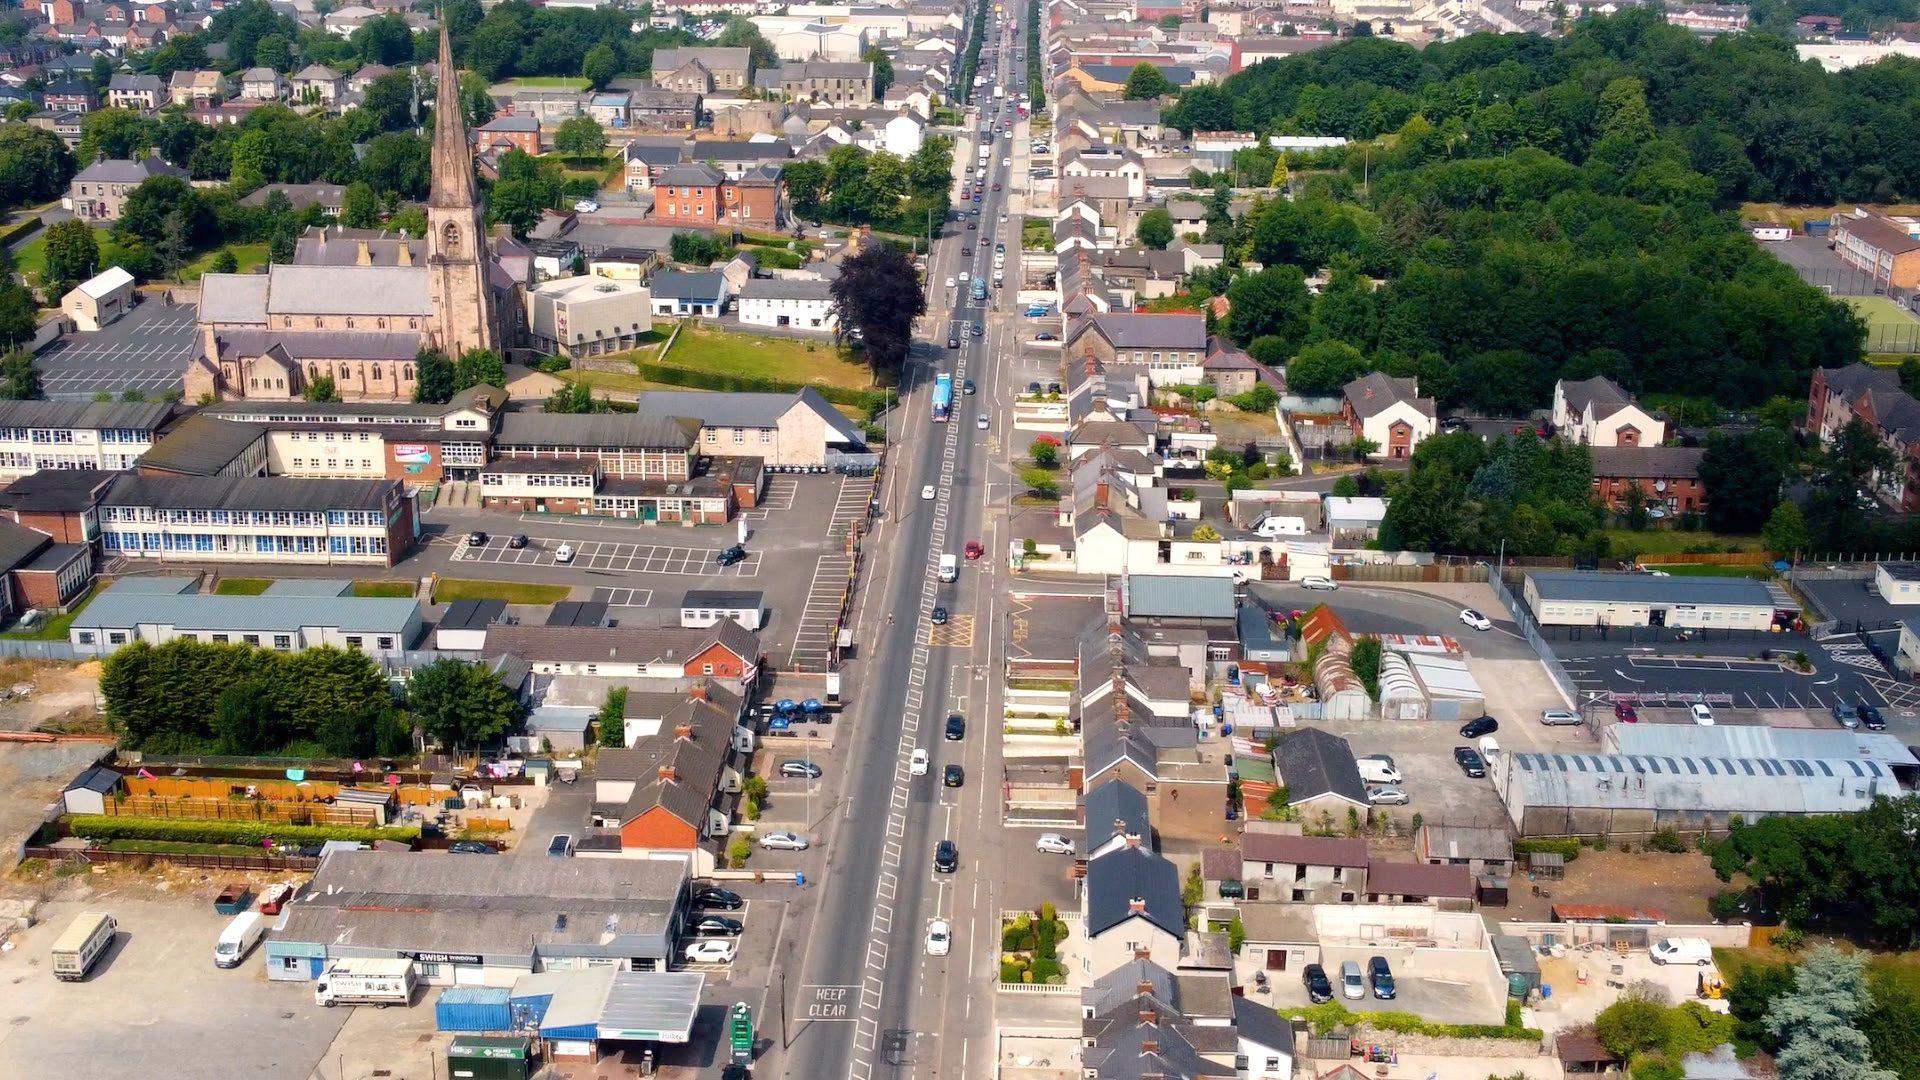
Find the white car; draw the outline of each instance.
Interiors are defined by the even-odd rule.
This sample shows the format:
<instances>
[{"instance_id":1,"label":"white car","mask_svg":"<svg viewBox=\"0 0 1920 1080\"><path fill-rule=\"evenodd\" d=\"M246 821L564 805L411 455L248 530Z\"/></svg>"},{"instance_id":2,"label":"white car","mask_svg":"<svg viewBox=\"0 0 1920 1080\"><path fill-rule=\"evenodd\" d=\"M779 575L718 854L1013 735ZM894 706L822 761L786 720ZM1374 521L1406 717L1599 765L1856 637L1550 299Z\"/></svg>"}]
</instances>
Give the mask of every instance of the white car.
<instances>
[{"instance_id":1,"label":"white car","mask_svg":"<svg viewBox=\"0 0 1920 1080\"><path fill-rule=\"evenodd\" d=\"M1299 583L1301 588L1309 590L1322 590L1333 591L1339 588L1338 583L1328 577L1316 575L1310 575L1302 578Z\"/></svg>"},{"instance_id":2,"label":"white car","mask_svg":"<svg viewBox=\"0 0 1920 1080\"><path fill-rule=\"evenodd\" d=\"M565 564L571 562L575 553L573 548L569 545L565 544L561 544L554 550L554 558L557 563Z\"/></svg>"},{"instance_id":3,"label":"white car","mask_svg":"<svg viewBox=\"0 0 1920 1080\"><path fill-rule=\"evenodd\" d=\"M948 956L951 945L951 928L949 922L943 919L936 919L929 924L926 936L926 951L928 956Z\"/></svg>"},{"instance_id":4,"label":"white car","mask_svg":"<svg viewBox=\"0 0 1920 1080\"><path fill-rule=\"evenodd\" d=\"M573 206L574 211L578 213L593 213L599 211L600 207L596 201L589 199L583 199L576 202Z\"/></svg>"},{"instance_id":5,"label":"white car","mask_svg":"<svg viewBox=\"0 0 1920 1080\"><path fill-rule=\"evenodd\" d=\"M930 766L930 759L929 752L924 748L917 748L912 751L910 758L910 776L920 776L928 773Z\"/></svg>"},{"instance_id":6,"label":"white car","mask_svg":"<svg viewBox=\"0 0 1920 1080\"><path fill-rule=\"evenodd\" d=\"M968 283L970 279L968 272L963 271L958 274L958 282L962 284Z\"/></svg>"},{"instance_id":7,"label":"white car","mask_svg":"<svg viewBox=\"0 0 1920 1080\"><path fill-rule=\"evenodd\" d=\"M1011 157L1003 157L1001 166L1009 168L1011 167Z\"/></svg>"},{"instance_id":8,"label":"white car","mask_svg":"<svg viewBox=\"0 0 1920 1080\"><path fill-rule=\"evenodd\" d=\"M921 495L922 500L931 501L936 497L936 489L935 485L930 484L922 486Z\"/></svg>"},{"instance_id":9,"label":"white car","mask_svg":"<svg viewBox=\"0 0 1920 1080\"><path fill-rule=\"evenodd\" d=\"M956 282L953 276L948 276L945 281L945 287L950 289L956 287Z\"/></svg>"},{"instance_id":10,"label":"white car","mask_svg":"<svg viewBox=\"0 0 1920 1080\"><path fill-rule=\"evenodd\" d=\"M704 939L689 943L684 949L683 956L687 963L714 963L719 964L730 963L735 957L737 946L735 941L730 939Z\"/></svg>"},{"instance_id":11,"label":"white car","mask_svg":"<svg viewBox=\"0 0 1920 1080\"><path fill-rule=\"evenodd\" d=\"M998 220L1002 223L1008 222L1008 215L1006 212L1002 212L999 216Z\"/></svg>"},{"instance_id":12,"label":"white car","mask_svg":"<svg viewBox=\"0 0 1920 1080\"><path fill-rule=\"evenodd\" d=\"M1486 616L1471 608L1460 610L1459 620L1464 624L1478 631L1489 631L1492 627L1492 622Z\"/></svg>"},{"instance_id":13,"label":"white car","mask_svg":"<svg viewBox=\"0 0 1920 1080\"><path fill-rule=\"evenodd\" d=\"M768 850L804 851L810 847L809 842L804 836L788 831L776 831L764 834L758 839L759 846Z\"/></svg>"},{"instance_id":14,"label":"white car","mask_svg":"<svg viewBox=\"0 0 1920 1080\"><path fill-rule=\"evenodd\" d=\"M990 427L990 421L988 417L984 415L979 415L976 420L976 425L979 430L988 430Z\"/></svg>"},{"instance_id":15,"label":"white car","mask_svg":"<svg viewBox=\"0 0 1920 1080\"><path fill-rule=\"evenodd\" d=\"M1715 726L1716 722L1713 712L1705 703L1697 702L1691 705L1689 710L1692 721L1699 726Z\"/></svg>"},{"instance_id":16,"label":"white car","mask_svg":"<svg viewBox=\"0 0 1920 1080\"><path fill-rule=\"evenodd\" d=\"M1060 834L1054 833L1043 833L1037 839L1035 845L1036 850L1043 853L1065 855L1072 855L1076 851L1073 842Z\"/></svg>"}]
</instances>

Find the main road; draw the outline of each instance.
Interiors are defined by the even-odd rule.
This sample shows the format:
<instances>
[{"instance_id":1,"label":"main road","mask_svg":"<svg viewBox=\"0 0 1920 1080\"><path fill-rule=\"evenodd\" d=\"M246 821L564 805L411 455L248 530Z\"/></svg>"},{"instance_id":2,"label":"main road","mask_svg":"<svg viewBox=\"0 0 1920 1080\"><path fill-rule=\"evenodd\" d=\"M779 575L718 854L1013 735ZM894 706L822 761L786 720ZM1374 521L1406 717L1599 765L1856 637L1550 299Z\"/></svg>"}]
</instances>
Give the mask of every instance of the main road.
<instances>
[{"instance_id":1,"label":"main road","mask_svg":"<svg viewBox=\"0 0 1920 1080\"><path fill-rule=\"evenodd\" d=\"M1026 80L1003 17L989 28L985 46L996 55L972 122L977 140L958 142L955 155L971 176L981 141L988 145L981 202L964 201L931 249L927 269L929 342L916 342L903 385L900 419L893 427L879 525L865 542L870 561L854 633L864 670L855 686L842 806L817 839L830 846L820 903L796 969L781 977L787 1023L777 1059L782 1077L869 1080L878 1077L985 1075L990 1065L1001 873L999 671L1007 535L989 507L988 480L1007 476L1014 327L1004 318L987 319L990 307L1019 290L1020 218L999 219L1010 198L1013 124L1002 110ZM996 238L1006 243L1010 286L976 302L958 275L991 276ZM963 563L957 582L938 581L939 558L980 540L986 555ZM930 387L939 372L953 375L952 419L933 420ZM926 931L935 918L952 924L952 947L945 957L926 954ZM950 874L933 870L934 848L943 839L959 845L959 868ZM941 774L948 763L963 766L964 785L948 788ZM965 718L964 739L943 737L949 715ZM913 775L909 764L916 748L932 758L924 775ZM936 605L952 614L942 627L930 621ZM966 228L977 207L977 232Z\"/></svg>"}]
</instances>

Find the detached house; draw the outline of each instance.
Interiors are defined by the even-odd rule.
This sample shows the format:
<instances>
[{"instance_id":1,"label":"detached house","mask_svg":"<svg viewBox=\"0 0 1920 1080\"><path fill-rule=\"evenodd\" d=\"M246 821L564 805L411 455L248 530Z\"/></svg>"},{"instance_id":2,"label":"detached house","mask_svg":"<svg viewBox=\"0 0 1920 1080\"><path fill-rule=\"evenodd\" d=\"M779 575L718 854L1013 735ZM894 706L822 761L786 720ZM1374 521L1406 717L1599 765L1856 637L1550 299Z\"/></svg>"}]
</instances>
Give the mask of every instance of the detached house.
<instances>
[{"instance_id":1,"label":"detached house","mask_svg":"<svg viewBox=\"0 0 1920 1080\"><path fill-rule=\"evenodd\" d=\"M107 222L118 221L130 192L151 177L165 175L187 180L188 173L152 155L139 161L98 159L77 174L70 183L66 205L80 221Z\"/></svg>"},{"instance_id":2,"label":"detached house","mask_svg":"<svg viewBox=\"0 0 1920 1080\"><path fill-rule=\"evenodd\" d=\"M285 96L287 83L278 71L270 67L261 66L248 69L240 75L240 96L242 100L275 101Z\"/></svg>"},{"instance_id":3,"label":"detached house","mask_svg":"<svg viewBox=\"0 0 1920 1080\"><path fill-rule=\"evenodd\" d=\"M1626 447L1657 446L1665 441L1665 423L1638 406L1630 395L1610 379L1597 376L1585 380L1556 382L1552 418L1556 429L1569 441L1600 447Z\"/></svg>"},{"instance_id":4,"label":"detached house","mask_svg":"<svg viewBox=\"0 0 1920 1080\"><path fill-rule=\"evenodd\" d=\"M174 71L169 84L169 99L172 104L178 106L197 107L215 104L225 97L225 80L219 71L203 70L199 71Z\"/></svg>"},{"instance_id":5,"label":"detached house","mask_svg":"<svg viewBox=\"0 0 1920 1080\"><path fill-rule=\"evenodd\" d=\"M343 75L322 64L312 64L291 77L290 86L294 102L301 104L324 104L330 106L338 102L345 92L345 79Z\"/></svg>"},{"instance_id":6,"label":"detached house","mask_svg":"<svg viewBox=\"0 0 1920 1080\"><path fill-rule=\"evenodd\" d=\"M1206 321L1201 314L1146 314L1126 312L1107 312L1086 316L1069 327L1063 347L1068 364L1094 362L1104 365L1118 363L1145 365L1150 381L1156 385L1201 383L1207 346Z\"/></svg>"},{"instance_id":7,"label":"detached house","mask_svg":"<svg viewBox=\"0 0 1920 1080\"><path fill-rule=\"evenodd\" d=\"M1342 416L1357 436L1368 439L1377 446L1371 456L1378 458L1401 459L1410 457L1420 441L1434 434L1437 428L1434 399L1419 397L1416 380L1410 377L1398 378L1376 371L1347 384L1343 391Z\"/></svg>"},{"instance_id":8,"label":"detached house","mask_svg":"<svg viewBox=\"0 0 1920 1080\"><path fill-rule=\"evenodd\" d=\"M107 102L110 107L128 108L140 111L151 111L160 108L165 92L164 84L158 76L121 73L113 76L109 83L107 91Z\"/></svg>"}]
</instances>

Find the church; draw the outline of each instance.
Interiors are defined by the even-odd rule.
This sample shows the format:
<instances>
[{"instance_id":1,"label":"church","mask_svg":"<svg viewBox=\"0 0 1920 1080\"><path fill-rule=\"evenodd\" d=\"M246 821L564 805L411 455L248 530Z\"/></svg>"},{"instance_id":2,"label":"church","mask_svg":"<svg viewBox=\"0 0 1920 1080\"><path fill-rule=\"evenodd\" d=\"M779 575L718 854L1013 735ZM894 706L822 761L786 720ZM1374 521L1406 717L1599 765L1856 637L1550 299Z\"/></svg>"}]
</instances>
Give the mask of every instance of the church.
<instances>
[{"instance_id":1,"label":"church","mask_svg":"<svg viewBox=\"0 0 1920 1080\"><path fill-rule=\"evenodd\" d=\"M314 230L300 240L293 263L270 266L265 274L208 274L203 277L195 344L182 385L186 401L296 399L316 379L331 377L342 401L411 401L416 384L415 359L421 349L437 349L452 359L471 349L491 349L504 355L516 342L531 260L505 256L502 247L519 248L509 237L492 242L486 230L448 33L441 26L426 236L412 237L360 230Z\"/></svg>"}]
</instances>

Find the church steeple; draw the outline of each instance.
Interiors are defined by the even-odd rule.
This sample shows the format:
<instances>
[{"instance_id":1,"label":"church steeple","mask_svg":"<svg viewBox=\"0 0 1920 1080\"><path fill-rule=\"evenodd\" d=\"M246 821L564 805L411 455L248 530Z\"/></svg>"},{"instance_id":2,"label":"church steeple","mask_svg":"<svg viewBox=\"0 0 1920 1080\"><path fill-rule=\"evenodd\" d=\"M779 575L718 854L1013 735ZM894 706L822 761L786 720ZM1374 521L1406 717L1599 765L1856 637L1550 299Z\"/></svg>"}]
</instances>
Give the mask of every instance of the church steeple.
<instances>
[{"instance_id":1,"label":"church steeple","mask_svg":"<svg viewBox=\"0 0 1920 1080\"><path fill-rule=\"evenodd\" d=\"M503 331L497 332L487 269L489 261L484 220L477 193L472 150L468 142L444 8L441 13L438 85L435 107L435 129L431 155L431 189L427 207L429 230L426 240L433 317L429 332L431 343L453 358L468 349L495 349L511 343L498 340Z\"/></svg>"},{"instance_id":2,"label":"church steeple","mask_svg":"<svg viewBox=\"0 0 1920 1080\"><path fill-rule=\"evenodd\" d=\"M457 70L454 65L445 9L442 9L439 43L438 78L435 106L435 128L431 154L432 179L429 206L443 208L463 208L475 206L476 200L473 159L464 121Z\"/></svg>"}]
</instances>

